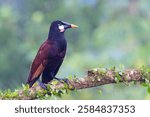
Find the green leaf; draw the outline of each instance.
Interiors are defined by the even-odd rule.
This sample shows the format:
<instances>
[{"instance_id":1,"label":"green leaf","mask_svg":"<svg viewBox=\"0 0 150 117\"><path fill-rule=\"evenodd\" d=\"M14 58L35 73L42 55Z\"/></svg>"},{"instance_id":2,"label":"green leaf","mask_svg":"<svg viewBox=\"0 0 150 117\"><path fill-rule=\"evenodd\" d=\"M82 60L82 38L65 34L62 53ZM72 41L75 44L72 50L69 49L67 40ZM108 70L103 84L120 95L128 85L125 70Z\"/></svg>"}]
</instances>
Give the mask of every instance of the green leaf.
<instances>
[{"instance_id":1,"label":"green leaf","mask_svg":"<svg viewBox=\"0 0 150 117\"><path fill-rule=\"evenodd\" d=\"M73 78L71 74L69 77L68 75L68 79L71 80L73 80L71 79Z\"/></svg>"},{"instance_id":2,"label":"green leaf","mask_svg":"<svg viewBox=\"0 0 150 117\"><path fill-rule=\"evenodd\" d=\"M50 83L53 85L54 85L58 84L58 80L54 80Z\"/></svg>"},{"instance_id":3,"label":"green leaf","mask_svg":"<svg viewBox=\"0 0 150 117\"><path fill-rule=\"evenodd\" d=\"M149 85L146 83L141 83L142 86L147 87Z\"/></svg>"},{"instance_id":4,"label":"green leaf","mask_svg":"<svg viewBox=\"0 0 150 117\"><path fill-rule=\"evenodd\" d=\"M118 83L119 83L119 81L117 77L115 77L115 82Z\"/></svg>"},{"instance_id":5,"label":"green leaf","mask_svg":"<svg viewBox=\"0 0 150 117\"><path fill-rule=\"evenodd\" d=\"M150 86L148 86L147 90L150 95Z\"/></svg>"},{"instance_id":6,"label":"green leaf","mask_svg":"<svg viewBox=\"0 0 150 117\"><path fill-rule=\"evenodd\" d=\"M110 70L115 71L116 69L116 67L115 66L111 66L110 69Z\"/></svg>"},{"instance_id":7,"label":"green leaf","mask_svg":"<svg viewBox=\"0 0 150 117\"><path fill-rule=\"evenodd\" d=\"M102 94L102 90L100 89L99 88L98 92L101 96Z\"/></svg>"}]
</instances>

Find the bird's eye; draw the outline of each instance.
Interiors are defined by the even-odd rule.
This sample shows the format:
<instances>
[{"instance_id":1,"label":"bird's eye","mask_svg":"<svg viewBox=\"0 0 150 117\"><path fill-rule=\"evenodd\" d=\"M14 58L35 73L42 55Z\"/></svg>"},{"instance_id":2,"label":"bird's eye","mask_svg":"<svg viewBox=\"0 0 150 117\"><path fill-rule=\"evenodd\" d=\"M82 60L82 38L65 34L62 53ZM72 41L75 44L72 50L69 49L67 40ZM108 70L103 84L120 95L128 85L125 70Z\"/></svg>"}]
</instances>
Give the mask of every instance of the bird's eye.
<instances>
[{"instance_id":1,"label":"bird's eye","mask_svg":"<svg viewBox=\"0 0 150 117\"><path fill-rule=\"evenodd\" d=\"M64 27L63 25L59 25L58 27L61 31L62 29L63 31Z\"/></svg>"},{"instance_id":2,"label":"bird's eye","mask_svg":"<svg viewBox=\"0 0 150 117\"><path fill-rule=\"evenodd\" d=\"M58 26L60 32L64 32L65 30L65 29L64 25L59 25L61 26Z\"/></svg>"}]
</instances>

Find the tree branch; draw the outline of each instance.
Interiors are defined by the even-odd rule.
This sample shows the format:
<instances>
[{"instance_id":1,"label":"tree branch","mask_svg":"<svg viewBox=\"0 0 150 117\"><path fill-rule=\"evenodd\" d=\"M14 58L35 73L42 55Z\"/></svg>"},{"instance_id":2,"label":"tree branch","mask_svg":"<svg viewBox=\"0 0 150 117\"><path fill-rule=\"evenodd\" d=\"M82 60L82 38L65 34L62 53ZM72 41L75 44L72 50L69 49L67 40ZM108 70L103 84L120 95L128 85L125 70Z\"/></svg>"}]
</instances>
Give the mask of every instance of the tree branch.
<instances>
[{"instance_id":1,"label":"tree branch","mask_svg":"<svg viewBox=\"0 0 150 117\"><path fill-rule=\"evenodd\" d=\"M47 85L48 90L44 90L44 89L37 85L36 85L31 88L27 87L29 86L24 86L23 89L21 89L12 93L12 95L8 96L7 93L0 96L0 99L36 99L41 98L48 95L55 95L60 96L64 91L66 92L69 90L75 90L89 88L104 85L113 83L130 82L134 81L135 82L144 82L146 86L148 82L149 84L150 78L150 70L145 69L140 70L136 69L129 69L122 71L116 70L115 68L113 69L96 68L92 70L90 70L88 71L86 76L82 78L76 78L68 79L68 84L61 82L55 80L48 84Z\"/></svg>"}]
</instances>

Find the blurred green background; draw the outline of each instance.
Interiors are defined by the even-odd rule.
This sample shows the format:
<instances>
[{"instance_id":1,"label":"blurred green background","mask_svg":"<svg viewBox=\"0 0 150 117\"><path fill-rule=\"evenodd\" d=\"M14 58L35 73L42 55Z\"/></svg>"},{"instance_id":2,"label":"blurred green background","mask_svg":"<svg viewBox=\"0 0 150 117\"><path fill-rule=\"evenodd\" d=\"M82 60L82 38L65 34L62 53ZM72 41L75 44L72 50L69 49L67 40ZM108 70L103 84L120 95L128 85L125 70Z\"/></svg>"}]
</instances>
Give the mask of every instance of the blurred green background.
<instances>
[{"instance_id":1,"label":"blurred green background","mask_svg":"<svg viewBox=\"0 0 150 117\"><path fill-rule=\"evenodd\" d=\"M22 83L26 82L31 62L34 58L40 45L44 42L48 34L50 23L54 20L58 19L78 25L79 28L66 31L66 38L68 42L68 48L65 60L56 77L66 77L76 75L80 77L84 76L87 70L96 67L109 67L114 66L118 67L123 64L127 68L138 68L144 65L145 66L150 67L150 56L149 52L150 48L150 0L77 0L0 0L0 89L7 89L9 88L13 90L17 88L21 87ZM72 92L63 96L61 99L150 99L150 96L144 87L140 86L127 86L123 84L115 84L111 85L107 85L89 89L81 90L77 92Z\"/></svg>"}]
</instances>

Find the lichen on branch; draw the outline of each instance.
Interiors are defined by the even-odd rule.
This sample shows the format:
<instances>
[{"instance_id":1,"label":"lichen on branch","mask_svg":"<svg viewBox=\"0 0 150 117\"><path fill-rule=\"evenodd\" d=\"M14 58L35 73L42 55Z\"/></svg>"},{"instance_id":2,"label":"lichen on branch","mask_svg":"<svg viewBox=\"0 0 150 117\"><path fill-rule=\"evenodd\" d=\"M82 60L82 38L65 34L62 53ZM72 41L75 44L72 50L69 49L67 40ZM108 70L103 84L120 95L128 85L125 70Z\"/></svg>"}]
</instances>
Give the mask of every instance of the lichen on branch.
<instances>
[{"instance_id":1,"label":"lichen on branch","mask_svg":"<svg viewBox=\"0 0 150 117\"><path fill-rule=\"evenodd\" d=\"M16 99L25 100L42 99L45 97L56 96L60 96L64 93L66 93L69 91L77 90L82 89L94 87L108 84L117 83L138 82L142 84L143 86L147 87L148 92L150 93L150 69L148 68L137 69L133 69L119 70L114 67L109 69L101 68L96 68L88 71L86 75L84 77L80 78L74 77L70 79L68 79L68 83L62 82L55 80L46 85L48 89L49 90L45 90L38 85L36 84L31 88L28 86L23 85L22 89L19 89L13 92L12 92L9 90L2 92L0 92L0 99Z\"/></svg>"}]
</instances>

